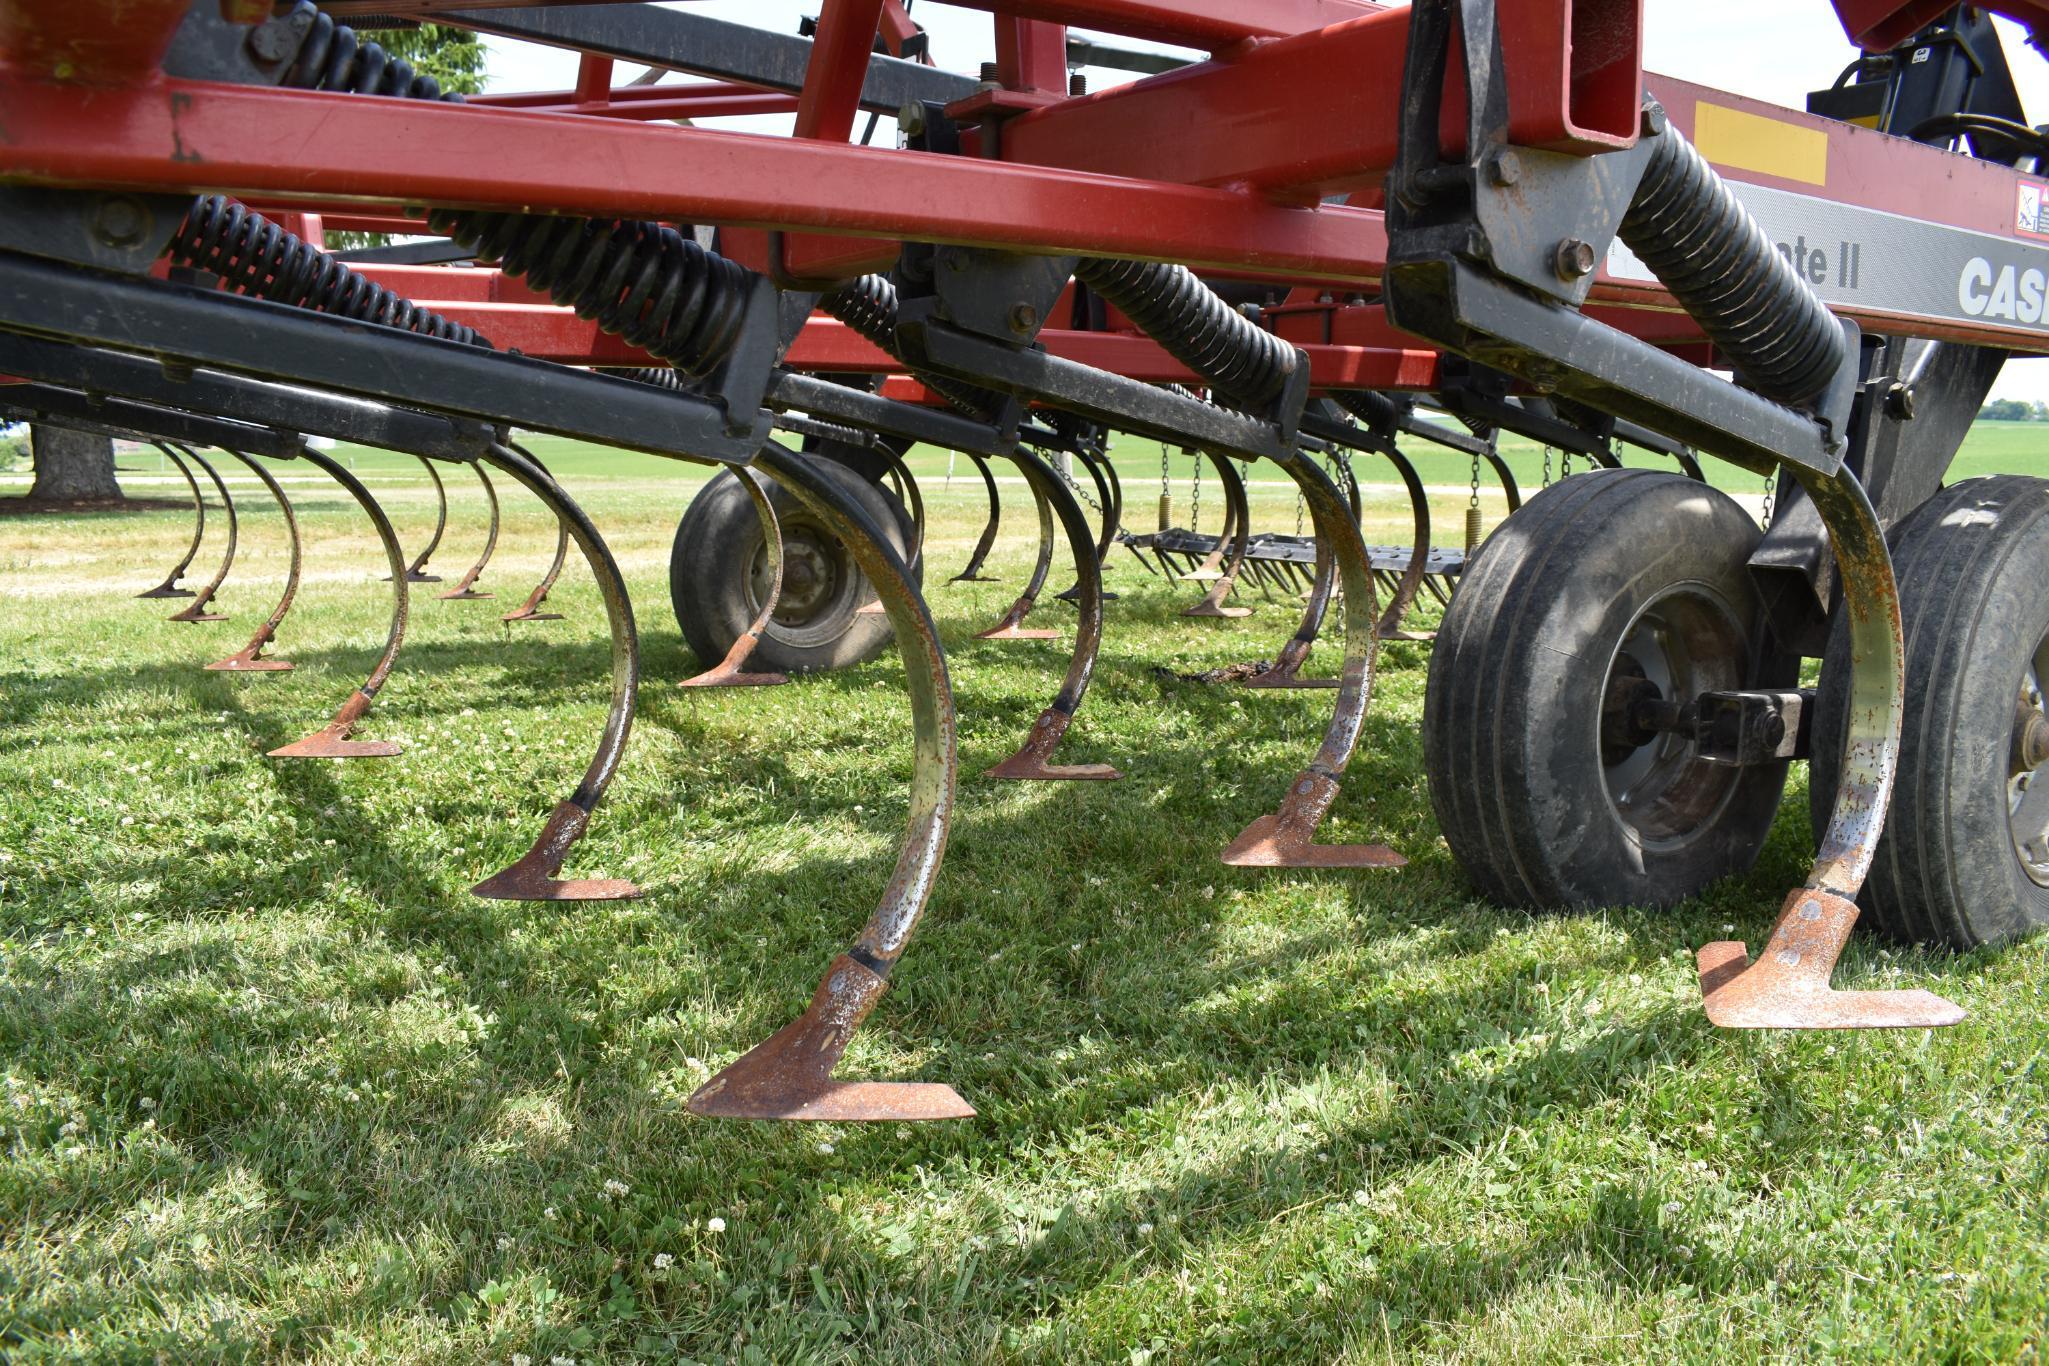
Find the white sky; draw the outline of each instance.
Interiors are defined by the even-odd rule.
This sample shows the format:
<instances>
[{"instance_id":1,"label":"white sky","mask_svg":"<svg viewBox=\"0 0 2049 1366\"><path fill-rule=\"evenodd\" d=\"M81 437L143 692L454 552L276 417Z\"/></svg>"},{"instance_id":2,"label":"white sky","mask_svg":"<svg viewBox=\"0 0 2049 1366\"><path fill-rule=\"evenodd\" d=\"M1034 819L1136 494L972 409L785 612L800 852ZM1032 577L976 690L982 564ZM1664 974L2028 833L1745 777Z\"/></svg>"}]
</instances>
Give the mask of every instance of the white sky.
<instances>
[{"instance_id":1,"label":"white sky","mask_svg":"<svg viewBox=\"0 0 2049 1366\"><path fill-rule=\"evenodd\" d=\"M1854 55L1827 0L1646 0L1646 65L1654 71L1790 107L1802 109L1807 91L1827 86ZM930 33L934 60L947 69L970 72L994 53L988 14L917 0L911 13ZM566 89L574 84L576 60L571 52L489 38L488 90ZM818 12L815 0L696 0L687 7L693 12L793 34L801 16ZM2049 120L2049 64L2023 45L2024 31L2000 19L2006 50L2032 123ZM2009 363L1993 395L2049 401L2049 361ZM790 121L785 117L712 121L707 125L781 132ZM1133 78L1127 73L1090 69L1087 74L1091 91ZM884 146L894 142L894 121L883 119L875 138ZM1106 40L1125 47L1152 46L1113 36ZM636 73L624 66L614 76L621 82Z\"/></svg>"}]
</instances>

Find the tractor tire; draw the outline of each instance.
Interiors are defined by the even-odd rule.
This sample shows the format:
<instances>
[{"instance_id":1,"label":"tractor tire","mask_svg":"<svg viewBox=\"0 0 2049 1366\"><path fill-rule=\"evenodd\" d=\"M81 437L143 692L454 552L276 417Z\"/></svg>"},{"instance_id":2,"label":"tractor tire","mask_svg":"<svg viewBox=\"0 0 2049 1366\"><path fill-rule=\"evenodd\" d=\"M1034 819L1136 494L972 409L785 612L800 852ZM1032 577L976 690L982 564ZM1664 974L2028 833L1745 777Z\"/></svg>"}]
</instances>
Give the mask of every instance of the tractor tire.
<instances>
[{"instance_id":1,"label":"tractor tire","mask_svg":"<svg viewBox=\"0 0 2049 1366\"><path fill-rule=\"evenodd\" d=\"M751 669L795 674L849 667L875 658L893 639L887 615L858 613L876 595L845 546L792 495L772 483L767 493L782 529L785 557L783 596L762 638L746 662ZM670 583L673 608L686 642L705 668L720 661L757 614L771 580L769 550L752 502L733 471L722 471L701 490L680 521L671 554ZM907 523L891 496L844 466L822 458L817 466L863 507L901 557L908 551Z\"/></svg>"},{"instance_id":2,"label":"tractor tire","mask_svg":"<svg viewBox=\"0 0 2049 1366\"><path fill-rule=\"evenodd\" d=\"M1461 577L1433 646L1424 717L1425 761L1432 803L1445 840L1477 890L1494 902L1534 909L1613 905L1668 906L1752 865L1770 829L1784 785L1786 763L1731 768L1707 763L1684 735L1647 730L1618 699L1686 700L1703 692L1774 685L1791 678L1793 663L1769 649L1764 614L1746 566L1761 531L1728 496L1677 474L1614 468L1574 476L1536 495L1492 534Z\"/></svg>"},{"instance_id":3,"label":"tractor tire","mask_svg":"<svg viewBox=\"0 0 2049 1366\"><path fill-rule=\"evenodd\" d=\"M2049 726L2041 698L2049 672L2049 481L2012 474L1965 480L1941 490L1899 522L1890 535L1906 642L1905 707L1896 786L1861 902L1881 931L1900 941L1944 944L1960 949L2000 943L2049 925L2049 850L2014 822L2030 785L2049 782ZM1848 688L1848 628L1837 623L1820 678L1810 779L1811 808L1817 831L1824 829L1839 778Z\"/></svg>"}]
</instances>

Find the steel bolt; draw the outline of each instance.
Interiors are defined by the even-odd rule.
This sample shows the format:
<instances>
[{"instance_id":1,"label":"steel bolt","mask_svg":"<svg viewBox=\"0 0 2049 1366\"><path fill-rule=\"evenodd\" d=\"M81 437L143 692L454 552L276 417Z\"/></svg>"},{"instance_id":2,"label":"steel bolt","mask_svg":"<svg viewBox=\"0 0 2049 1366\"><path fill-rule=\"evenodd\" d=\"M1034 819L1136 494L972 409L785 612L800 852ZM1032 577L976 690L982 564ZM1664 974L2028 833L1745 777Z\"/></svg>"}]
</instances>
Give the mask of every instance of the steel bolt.
<instances>
[{"instance_id":1,"label":"steel bolt","mask_svg":"<svg viewBox=\"0 0 2049 1366\"><path fill-rule=\"evenodd\" d=\"M1038 310L1028 303L1018 303L1010 310L1009 323L1012 330L1022 335L1029 335L1039 323L1039 315Z\"/></svg>"},{"instance_id":2,"label":"steel bolt","mask_svg":"<svg viewBox=\"0 0 2049 1366\"><path fill-rule=\"evenodd\" d=\"M1592 245L1582 239L1568 238L1561 241L1555 249L1554 264L1557 273L1563 280L1574 281L1585 278L1595 272L1596 254Z\"/></svg>"},{"instance_id":3,"label":"steel bolt","mask_svg":"<svg viewBox=\"0 0 2049 1366\"><path fill-rule=\"evenodd\" d=\"M287 19L277 18L261 23L251 30L247 39L247 45L254 56L265 62L279 62L292 55L296 44L293 26Z\"/></svg>"},{"instance_id":4,"label":"steel bolt","mask_svg":"<svg viewBox=\"0 0 2049 1366\"><path fill-rule=\"evenodd\" d=\"M906 101L900 108L898 116L899 128L908 137L922 136L926 129L926 110L920 101Z\"/></svg>"},{"instance_id":5,"label":"steel bolt","mask_svg":"<svg viewBox=\"0 0 2049 1366\"><path fill-rule=\"evenodd\" d=\"M1895 382L1887 389L1884 400L1884 410L1887 416L1897 422L1911 421L1915 415L1916 396L1912 387L1904 382Z\"/></svg>"},{"instance_id":6,"label":"steel bolt","mask_svg":"<svg viewBox=\"0 0 2049 1366\"><path fill-rule=\"evenodd\" d=\"M999 63L991 61L980 63L978 83L979 88L985 91L1000 89L1001 75Z\"/></svg>"},{"instance_id":7,"label":"steel bolt","mask_svg":"<svg viewBox=\"0 0 2049 1366\"><path fill-rule=\"evenodd\" d=\"M125 247L134 245L142 239L148 227L149 214L141 202L131 196L113 195L102 199L96 209L93 221L93 233L106 246Z\"/></svg>"},{"instance_id":8,"label":"steel bolt","mask_svg":"<svg viewBox=\"0 0 2049 1366\"><path fill-rule=\"evenodd\" d=\"M1658 136L1664 133L1668 125L1668 116L1662 105L1654 100L1646 104L1642 113L1642 125L1644 133L1649 136Z\"/></svg>"},{"instance_id":9,"label":"steel bolt","mask_svg":"<svg viewBox=\"0 0 2049 1366\"><path fill-rule=\"evenodd\" d=\"M1491 180L1497 186L1510 186L1519 182L1522 176L1522 162L1513 150L1504 149L1495 153L1490 159L1488 168Z\"/></svg>"}]
</instances>

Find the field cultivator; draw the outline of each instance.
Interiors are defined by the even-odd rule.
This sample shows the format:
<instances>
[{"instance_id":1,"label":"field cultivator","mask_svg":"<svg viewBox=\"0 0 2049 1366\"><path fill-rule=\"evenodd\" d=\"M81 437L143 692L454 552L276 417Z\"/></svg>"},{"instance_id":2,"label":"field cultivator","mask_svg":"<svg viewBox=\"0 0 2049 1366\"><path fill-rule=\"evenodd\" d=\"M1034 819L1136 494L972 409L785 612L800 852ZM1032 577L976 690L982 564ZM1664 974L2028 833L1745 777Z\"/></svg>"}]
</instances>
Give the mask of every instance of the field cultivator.
<instances>
[{"instance_id":1,"label":"field cultivator","mask_svg":"<svg viewBox=\"0 0 2049 1366\"><path fill-rule=\"evenodd\" d=\"M898 647L911 700L915 760L908 823L876 911L797 1020L714 1077L690 1102L699 1114L788 1119L947 1118L973 1111L946 1085L836 1081L846 1043L880 998L929 901L956 804L955 696L924 591L923 500L904 454L917 443L968 456L988 491L988 521L957 581L980 581L1000 525L999 463L1018 469L1037 511L1037 555L1023 592L983 640L1051 638L1027 625L1065 538L1078 622L1060 687L996 779L1114 779L1109 766L1053 761L1087 694L1105 626L1103 565L1117 539L1205 591L1189 616L1245 616L1244 587L1302 599L1299 626L1273 659L1218 672L1254 687L1328 687L1335 695L1317 751L1222 855L1234 867L1397 869L1394 849L1316 842L1363 732L1380 640L1403 638L1420 593L1439 603L1422 731L1433 808L1449 848L1480 894L1530 909L1677 902L1754 863L1793 761L1812 758L1818 855L1755 961L1738 942L1700 950L1706 1014L1726 1027L1902 1027L1953 1023L1962 1012L1927 992L1836 991L1829 979L1861 904L1898 936L1974 946L2049 923L2049 487L2013 476L1940 487L1965 432L2009 356L2049 353L2049 137L2027 125L1986 10L1894 0L1837 0L1846 30L1869 54L1802 114L1643 71L1640 0L1194 0L969 0L993 16L995 59L971 77L936 67L898 0L823 0L808 38L635 4L443 7L430 0L0 0L0 373L121 413L124 431L318 464L365 504L390 559L396 605L386 655L329 726L288 751L344 755L402 640L411 564L366 490L302 440L311 433L476 467L494 516L484 556L445 597L472 597L497 531L489 465L541 497L561 521L555 566L510 620L535 619L573 539L597 578L613 635L613 707L591 767L524 857L476 889L485 896L575 900L636 894L630 884L556 879L620 762L640 676L633 619L617 564L582 509L507 437L514 426L718 468L679 523L670 590L705 686L773 683ZM576 90L457 98L345 25L358 12L387 27L428 20L579 53ZM1126 532L1112 438L1188 452L1223 483L1222 529L1174 528L1164 485L1157 532ZM1209 54L1091 94L1071 75L1072 25ZM1354 461L1388 459L1414 512L1409 546L1369 547ZM1431 445L1471 467L1463 540L1437 548L1415 452ZM1522 498L1498 442L1518 435L1588 466ZM1702 478L1702 455L1778 481L1768 529ZM1294 534L1255 530L1245 471L1284 474L1298 495ZM732 114L794 116L791 137L671 123ZM340 257L321 244L337 228L429 238ZM898 146L851 142L861 114L895 118ZM699 79L614 87L619 61ZM1483 526L1483 464L1505 493L1506 520ZM1335 677L1300 673L1329 633ZM2032 24L2049 18L2035 0L1991 6ZM1624 444L1677 469L1622 468Z\"/></svg>"}]
</instances>

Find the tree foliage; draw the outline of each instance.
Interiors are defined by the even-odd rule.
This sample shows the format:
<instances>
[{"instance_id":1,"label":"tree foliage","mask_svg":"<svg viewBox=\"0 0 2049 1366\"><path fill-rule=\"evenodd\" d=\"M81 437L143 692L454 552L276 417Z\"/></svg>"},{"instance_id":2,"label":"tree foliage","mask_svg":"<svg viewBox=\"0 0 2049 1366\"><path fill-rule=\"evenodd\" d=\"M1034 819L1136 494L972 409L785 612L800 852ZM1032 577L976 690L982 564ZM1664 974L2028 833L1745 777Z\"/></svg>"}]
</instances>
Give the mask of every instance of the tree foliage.
<instances>
[{"instance_id":1,"label":"tree foliage","mask_svg":"<svg viewBox=\"0 0 2049 1366\"><path fill-rule=\"evenodd\" d=\"M479 93L483 87L488 53L477 34L464 30L429 24L416 28L379 31L373 36L388 52L409 62L417 70L434 77L444 89L467 95Z\"/></svg>"}]
</instances>

